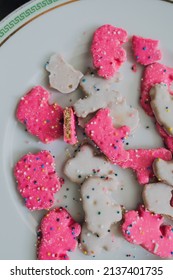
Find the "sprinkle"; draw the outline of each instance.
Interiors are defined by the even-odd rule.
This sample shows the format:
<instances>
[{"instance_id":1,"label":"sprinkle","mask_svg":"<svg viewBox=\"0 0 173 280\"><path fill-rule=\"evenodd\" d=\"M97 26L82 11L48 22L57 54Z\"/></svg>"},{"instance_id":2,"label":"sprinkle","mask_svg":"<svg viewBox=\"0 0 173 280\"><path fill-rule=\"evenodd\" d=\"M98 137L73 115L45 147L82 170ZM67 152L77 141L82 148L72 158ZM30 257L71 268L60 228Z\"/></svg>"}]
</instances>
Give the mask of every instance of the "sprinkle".
<instances>
[{"instance_id":1,"label":"sprinkle","mask_svg":"<svg viewBox=\"0 0 173 280\"><path fill-rule=\"evenodd\" d=\"M132 71L136 73L137 72L137 68L136 64L133 64L131 68Z\"/></svg>"}]
</instances>

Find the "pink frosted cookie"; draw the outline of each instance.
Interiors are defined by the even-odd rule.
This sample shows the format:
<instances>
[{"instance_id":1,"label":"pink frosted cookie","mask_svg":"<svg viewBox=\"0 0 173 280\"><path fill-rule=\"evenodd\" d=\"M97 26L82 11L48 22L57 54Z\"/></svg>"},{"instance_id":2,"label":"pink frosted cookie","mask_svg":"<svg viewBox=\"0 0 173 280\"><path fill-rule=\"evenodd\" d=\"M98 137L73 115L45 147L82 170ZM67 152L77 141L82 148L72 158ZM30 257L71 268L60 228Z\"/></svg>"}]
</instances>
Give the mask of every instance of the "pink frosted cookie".
<instances>
[{"instance_id":1,"label":"pink frosted cookie","mask_svg":"<svg viewBox=\"0 0 173 280\"><path fill-rule=\"evenodd\" d=\"M150 103L151 99L150 98L149 92L152 87L156 84L164 83L165 84L169 87L167 88L170 89L171 84L173 81L173 69L159 63L154 63L152 64L147 66L144 71L142 80L141 85L141 95L140 99L141 105L145 111L149 116L153 116L153 112ZM173 94L173 92L170 93Z\"/></svg>"},{"instance_id":2,"label":"pink frosted cookie","mask_svg":"<svg viewBox=\"0 0 173 280\"><path fill-rule=\"evenodd\" d=\"M80 225L74 221L70 214L66 210L62 208L56 208L52 210L45 215L41 221L40 227L38 233L37 252L37 256L39 260L62 260L69 259L67 252L69 251L73 251L77 248L78 243L76 238L79 236L81 229Z\"/></svg>"},{"instance_id":3,"label":"pink frosted cookie","mask_svg":"<svg viewBox=\"0 0 173 280\"><path fill-rule=\"evenodd\" d=\"M85 131L88 137L95 142L95 143L111 162L115 164L120 161L125 161L129 158L129 153L125 150L123 144L125 139L128 135L130 131L129 127L125 126L123 126L119 128L114 128L112 121L112 119L109 115L110 111L107 107L106 109L102 109L98 111L94 117L87 123L85 127Z\"/></svg>"},{"instance_id":4,"label":"pink frosted cookie","mask_svg":"<svg viewBox=\"0 0 173 280\"><path fill-rule=\"evenodd\" d=\"M162 55L161 56L161 52L158 48L159 42L158 40L153 40L148 38L144 38L139 36L133 36L132 39L132 49L134 53L135 58L137 62L143 65L148 65L157 61L161 59Z\"/></svg>"},{"instance_id":5,"label":"pink frosted cookie","mask_svg":"<svg viewBox=\"0 0 173 280\"><path fill-rule=\"evenodd\" d=\"M75 144L78 142L76 134L76 133L75 116L72 108L70 107L66 107L63 112L64 118L64 123L63 127L64 131L64 140L66 143L74 145Z\"/></svg>"},{"instance_id":6,"label":"pink frosted cookie","mask_svg":"<svg viewBox=\"0 0 173 280\"><path fill-rule=\"evenodd\" d=\"M59 137L63 135L63 126L62 122L63 116L63 109L59 105L55 103L50 105L48 101L50 97L50 93L47 90L40 86L36 86L29 91L24 97L22 97L18 105L16 115L17 119L26 126L28 132L38 137L42 142L47 143L54 140L58 139Z\"/></svg>"},{"instance_id":7,"label":"pink frosted cookie","mask_svg":"<svg viewBox=\"0 0 173 280\"><path fill-rule=\"evenodd\" d=\"M161 215L157 214L152 214L154 213L145 209L143 205L140 205L137 211L132 210L125 213L124 217L124 221L122 225L122 231L125 239L131 243L136 244L141 246L148 251L162 258L173 257L173 227L169 225L163 225L164 219Z\"/></svg>"},{"instance_id":8,"label":"pink frosted cookie","mask_svg":"<svg viewBox=\"0 0 173 280\"><path fill-rule=\"evenodd\" d=\"M168 135L164 129L160 124L156 122L156 127L165 144L168 149L173 153L173 136Z\"/></svg>"},{"instance_id":9,"label":"pink frosted cookie","mask_svg":"<svg viewBox=\"0 0 173 280\"><path fill-rule=\"evenodd\" d=\"M16 164L14 168L14 174L16 178L18 185L18 190L24 199L26 207L30 210L34 210L47 209L53 205L54 201L54 195L61 187L61 183L59 178L56 173L55 168L55 164L53 156L47 151L41 151L41 152L34 154L29 153L29 154L23 156Z\"/></svg>"},{"instance_id":10,"label":"pink frosted cookie","mask_svg":"<svg viewBox=\"0 0 173 280\"><path fill-rule=\"evenodd\" d=\"M129 159L126 161L117 163L123 168L130 168L134 170L136 172L138 181L141 184L145 184L149 182L149 179L154 177L153 169L152 166L154 159L159 158L166 160L171 160L172 156L171 152L168 150L164 148L159 148L155 149L144 149L128 150L129 155Z\"/></svg>"},{"instance_id":11,"label":"pink frosted cookie","mask_svg":"<svg viewBox=\"0 0 173 280\"><path fill-rule=\"evenodd\" d=\"M92 42L91 49L94 67L98 70L98 75L103 77L107 79L109 79L114 76L114 75L117 71L121 65L122 63L126 61L126 53L122 46L127 40L127 32L123 29L112 26L112 25L107 24L100 27L95 31Z\"/></svg>"}]
</instances>

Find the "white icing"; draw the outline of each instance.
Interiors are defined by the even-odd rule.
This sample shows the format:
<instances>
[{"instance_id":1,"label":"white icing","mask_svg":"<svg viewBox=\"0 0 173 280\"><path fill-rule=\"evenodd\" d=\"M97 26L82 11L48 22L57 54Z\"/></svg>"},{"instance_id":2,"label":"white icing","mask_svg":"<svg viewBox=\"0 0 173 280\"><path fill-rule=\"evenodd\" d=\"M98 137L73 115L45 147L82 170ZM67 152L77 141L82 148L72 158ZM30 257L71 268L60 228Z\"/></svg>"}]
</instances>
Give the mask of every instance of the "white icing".
<instances>
[{"instance_id":1,"label":"white icing","mask_svg":"<svg viewBox=\"0 0 173 280\"><path fill-rule=\"evenodd\" d=\"M173 136L173 96L171 96L166 85L164 84L156 84L155 86L151 88L150 92L151 102L151 106L154 114L159 124L162 125L165 130L169 135Z\"/></svg>"},{"instance_id":2,"label":"white icing","mask_svg":"<svg viewBox=\"0 0 173 280\"><path fill-rule=\"evenodd\" d=\"M79 184L80 184L89 176L107 176L113 172L111 164L106 160L104 156L98 156L94 155L94 150L91 145L86 144L82 146L81 146L79 151L76 154L74 158L69 159L66 163L64 167L64 173L70 180Z\"/></svg>"},{"instance_id":3,"label":"white icing","mask_svg":"<svg viewBox=\"0 0 173 280\"><path fill-rule=\"evenodd\" d=\"M138 127L139 121L139 117L138 110L133 108L129 105L127 103L125 98L121 98L123 99L117 103L115 103L113 102L108 104L108 106L110 109L110 115L112 118L114 127L118 128L124 125L128 126L130 128L131 132L135 132L133 131Z\"/></svg>"},{"instance_id":4,"label":"white icing","mask_svg":"<svg viewBox=\"0 0 173 280\"><path fill-rule=\"evenodd\" d=\"M86 223L85 222L82 226L82 229L80 237L81 249L85 254L90 255L98 255L102 250L107 251L115 251L119 248L120 244L122 237L121 239L120 229L120 225L118 224L113 224L110 229L110 233L109 231L106 236L101 238L89 231L86 225Z\"/></svg>"},{"instance_id":5,"label":"white icing","mask_svg":"<svg viewBox=\"0 0 173 280\"><path fill-rule=\"evenodd\" d=\"M153 164L153 167L154 173L160 182L161 181L162 181L172 186L173 186L173 161L167 161L160 159L156 159Z\"/></svg>"},{"instance_id":6,"label":"white icing","mask_svg":"<svg viewBox=\"0 0 173 280\"><path fill-rule=\"evenodd\" d=\"M110 114L113 121L113 125L117 128L124 125L129 126L132 133L137 127L139 122L139 118L138 111L127 104L126 99L122 97L119 93L111 88L116 79L106 80L96 75L94 71L91 71L85 75L82 79L80 83L81 86L86 95L84 99L79 99L73 106L77 116L80 117L79 124L80 126L84 127L88 120L90 120L92 115L91 113L95 112L99 109L108 107L110 110Z\"/></svg>"},{"instance_id":7,"label":"white icing","mask_svg":"<svg viewBox=\"0 0 173 280\"><path fill-rule=\"evenodd\" d=\"M166 215L173 217L173 208L170 204L170 203L172 196L172 191L173 191L172 187L166 184L162 183L155 183L151 184L148 184L144 186L143 193L142 195L144 200L145 207L147 208L151 211L157 214L161 214Z\"/></svg>"},{"instance_id":8,"label":"white icing","mask_svg":"<svg viewBox=\"0 0 173 280\"><path fill-rule=\"evenodd\" d=\"M83 76L83 77L81 80L80 85L83 90L86 94L87 95L92 95L98 92L98 91L102 91L105 92L105 90L110 89L111 85L116 82L119 82L120 78L120 74L118 73L117 72L116 76L111 79L107 80L97 75L95 70L91 69Z\"/></svg>"},{"instance_id":9,"label":"white icing","mask_svg":"<svg viewBox=\"0 0 173 280\"><path fill-rule=\"evenodd\" d=\"M60 55L56 54L55 54L51 56L50 59L49 63L46 65L46 69L50 72L49 78L50 86L55 89L56 89L62 93L69 93L74 91L78 86L80 81L83 76L83 74L79 71L75 70L71 65L64 61L64 60Z\"/></svg>"},{"instance_id":10,"label":"white icing","mask_svg":"<svg viewBox=\"0 0 173 280\"><path fill-rule=\"evenodd\" d=\"M100 90L101 91L97 92L96 93L85 97L84 99L80 99L73 105L75 112L78 117L80 117L84 118L90 113L96 112L98 109L102 108L106 108L110 102L112 102L116 103L123 99L122 98L118 92L114 90L110 90L106 89L104 91Z\"/></svg>"},{"instance_id":11,"label":"white icing","mask_svg":"<svg viewBox=\"0 0 173 280\"><path fill-rule=\"evenodd\" d=\"M118 184L117 180L112 178L106 179L102 179L98 177L90 177L84 181L81 187L81 192L83 204L85 215L85 220L88 230L95 234L96 234L100 237L106 236L111 227L112 224L116 223L122 219L122 211L121 206L117 204L115 200L111 196L111 191L116 190Z\"/></svg>"}]
</instances>

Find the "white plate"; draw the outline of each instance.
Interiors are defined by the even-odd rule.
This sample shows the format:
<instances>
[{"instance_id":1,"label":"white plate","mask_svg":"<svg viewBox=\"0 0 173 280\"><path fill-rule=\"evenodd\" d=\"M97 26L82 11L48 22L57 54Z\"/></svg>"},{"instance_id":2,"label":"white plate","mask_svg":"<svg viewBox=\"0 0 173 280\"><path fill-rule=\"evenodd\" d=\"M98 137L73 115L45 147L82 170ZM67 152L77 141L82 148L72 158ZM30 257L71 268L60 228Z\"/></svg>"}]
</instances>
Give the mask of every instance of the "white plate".
<instances>
[{"instance_id":1,"label":"white plate","mask_svg":"<svg viewBox=\"0 0 173 280\"><path fill-rule=\"evenodd\" d=\"M109 23L127 30L130 36L135 34L156 39L160 39L163 56L162 62L170 66L173 65L173 39L172 35L173 17L173 5L157 0L85 0L81 1L49 0L36 0L30 2L17 10L0 23L0 38L1 42L0 63L1 80L0 84L1 108L1 131L0 144L1 166L0 178L1 190L1 223L0 238L1 242L0 259L36 259L35 245L36 241L36 228L44 211L31 213L25 207L16 190L16 186L12 172L14 164L22 155L28 152L33 152L43 149L51 150L56 157L57 171L63 178L62 167L66 157L65 144L60 140L48 145L41 144L37 139L26 133L24 127L15 120L15 111L17 103L22 95L35 85L40 84L48 88L48 74L44 69L44 65L52 53L57 52L61 54L78 69L84 72L90 64L89 48L92 35L94 30L101 25ZM139 106L139 94L140 78L142 70L139 66L136 74L131 69L133 61L127 44L128 60L120 70L124 77L123 81L117 85L120 90L127 98L128 102L139 109L140 117L140 125L133 137L130 137L128 147L158 147L164 145L156 132L152 121ZM79 249L75 252L70 254L71 259L158 259L139 247L133 245L120 238L119 249L112 253L104 252L94 258L84 255ZM138 185L132 172L119 170L117 172L123 188L119 194L119 201L128 209L135 209L139 201L142 187ZM56 205L66 206L70 212L77 221L82 221L83 214L79 200L80 194L79 187L70 183L65 177L65 184L57 197ZM57 94L55 99L64 106L70 104L70 99L76 100L77 94L66 95L67 97ZM146 126L151 127L146 130ZM65 190L70 187L70 191Z\"/></svg>"}]
</instances>

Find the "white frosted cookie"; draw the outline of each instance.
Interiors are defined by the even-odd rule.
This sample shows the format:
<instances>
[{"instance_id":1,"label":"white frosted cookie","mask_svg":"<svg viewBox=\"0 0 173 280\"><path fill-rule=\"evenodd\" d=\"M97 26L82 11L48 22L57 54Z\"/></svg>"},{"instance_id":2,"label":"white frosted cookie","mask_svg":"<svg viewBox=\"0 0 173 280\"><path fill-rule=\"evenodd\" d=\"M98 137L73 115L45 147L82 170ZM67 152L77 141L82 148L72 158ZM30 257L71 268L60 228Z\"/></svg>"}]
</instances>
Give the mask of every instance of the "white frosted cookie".
<instances>
[{"instance_id":1,"label":"white frosted cookie","mask_svg":"<svg viewBox=\"0 0 173 280\"><path fill-rule=\"evenodd\" d=\"M83 76L81 72L76 70L69 64L58 54L55 54L50 57L49 63L46 65L46 69L50 72L49 78L50 86L55 89L64 94L72 92L78 87L80 81Z\"/></svg>"},{"instance_id":2,"label":"white frosted cookie","mask_svg":"<svg viewBox=\"0 0 173 280\"><path fill-rule=\"evenodd\" d=\"M138 110L128 105L125 98L123 98L118 102L111 102L108 104L108 108L110 108L110 115L112 118L113 123L114 127L118 128L125 125L129 127L131 132L134 132L137 127L138 127L139 121L139 117ZM84 128L87 123L94 117L94 113L90 113L84 118L78 118L78 125Z\"/></svg>"},{"instance_id":3,"label":"white frosted cookie","mask_svg":"<svg viewBox=\"0 0 173 280\"><path fill-rule=\"evenodd\" d=\"M154 183L150 184L146 184L144 187L142 195L143 197L144 203L146 208L155 213L169 216L173 218L173 191L172 187L166 184L162 183Z\"/></svg>"},{"instance_id":4,"label":"white frosted cookie","mask_svg":"<svg viewBox=\"0 0 173 280\"><path fill-rule=\"evenodd\" d=\"M151 106L156 119L160 125L162 125L164 129L169 135L173 136L173 96L169 93L168 88L166 84L156 84L155 86L151 88L150 92L151 102Z\"/></svg>"},{"instance_id":5,"label":"white frosted cookie","mask_svg":"<svg viewBox=\"0 0 173 280\"><path fill-rule=\"evenodd\" d=\"M116 202L111 196L111 192L117 188L118 181L116 179L108 178L104 179L97 177L90 177L84 181L81 187L81 194L83 203L83 207L85 215L85 220L88 230L95 234L96 234L100 237L106 236L111 227L112 224L116 223L122 219L122 210L120 205L116 203Z\"/></svg>"},{"instance_id":6,"label":"white frosted cookie","mask_svg":"<svg viewBox=\"0 0 173 280\"><path fill-rule=\"evenodd\" d=\"M169 185L173 186L173 161L166 161L159 158L160 159L155 159L155 161L153 163L153 169L155 176L159 179L157 180L162 181Z\"/></svg>"},{"instance_id":7,"label":"white frosted cookie","mask_svg":"<svg viewBox=\"0 0 173 280\"><path fill-rule=\"evenodd\" d=\"M72 181L76 183L80 184L87 178L85 177L94 176L108 176L108 174L112 174L113 172L111 164L107 161L105 157L100 155L96 155L94 149L91 145L87 144L84 144L84 145L78 148L78 150L73 158L67 160L64 167L64 174Z\"/></svg>"},{"instance_id":8,"label":"white frosted cookie","mask_svg":"<svg viewBox=\"0 0 173 280\"><path fill-rule=\"evenodd\" d=\"M137 128L139 122L139 118L138 111L131 106L127 104L126 99L121 96L118 92L113 90L111 87L114 83L118 81L115 78L110 80L106 80L96 75L96 73L94 70L90 70L86 75L84 75L80 83L80 85L85 94L86 95L84 99L79 99L73 106L76 114L79 118L79 124L82 128L87 122L87 120L91 120L90 116L99 109L108 107L110 110L110 114L112 118L114 127L119 127L124 125L129 126L132 132Z\"/></svg>"},{"instance_id":9,"label":"white frosted cookie","mask_svg":"<svg viewBox=\"0 0 173 280\"><path fill-rule=\"evenodd\" d=\"M123 99L118 101L120 102L111 102L108 104L108 108L110 108L110 115L112 118L114 127L118 128L119 127L124 126L124 125L129 127L131 132L135 132L133 131L138 127L139 121L139 117L138 110L127 104L126 100L125 98L121 98Z\"/></svg>"},{"instance_id":10,"label":"white frosted cookie","mask_svg":"<svg viewBox=\"0 0 173 280\"><path fill-rule=\"evenodd\" d=\"M122 98L119 93L119 92L116 91L111 89L106 89L103 91L101 90L91 95L85 96L85 98L77 100L74 104L73 107L77 116L80 117L84 118L89 114L95 112L99 109L102 108L106 108L110 102L118 102L123 99Z\"/></svg>"},{"instance_id":11,"label":"white frosted cookie","mask_svg":"<svg viewBox=\"0 0 173 280\"><path fill-rule=\"evenodd\" d=\"M82 228L80 238L80 247L82 251L85 255L93 255L95 256L100 254L102 252L100 251L105 251L109 252L112 251L116 251L120 245L121 236L120 231L120 225L118 224L113 224L110 229L105 236L101 238L89 231L86 225L86 223L85 222L82 226Z\"/></svg>"},{"instance_id":12,"label":"white frosted cookie","mask_svg":"<svg viewBox=\"0 0 173 280\"><path fill-rule=\"evenodd\" d=\"M119 73L116 74L112 79L108 80L105 79L97 75L96 71L93 69L89 69L88 71L83 77L80 82L80 85L83 91L84 91L86 95L92 95L96 93L101 91L102 92L106 92L104 91L110 89L111 85L114 83L119 82L119 81L121 78Z\"/></svg>"}]
</instances>

